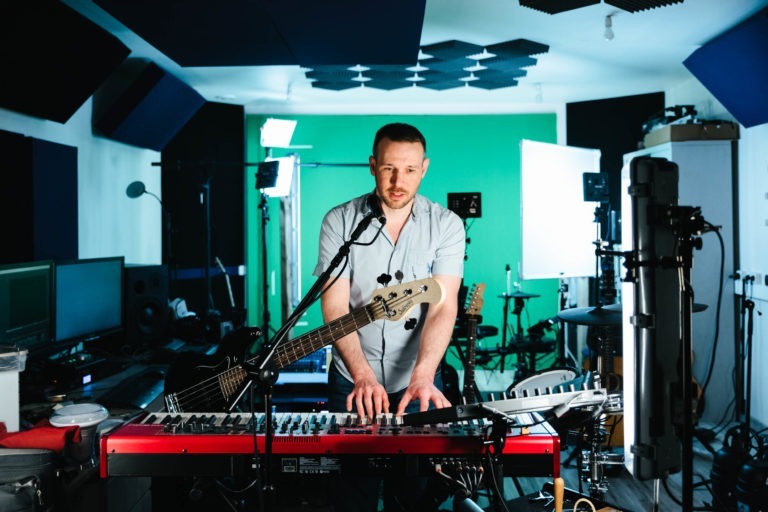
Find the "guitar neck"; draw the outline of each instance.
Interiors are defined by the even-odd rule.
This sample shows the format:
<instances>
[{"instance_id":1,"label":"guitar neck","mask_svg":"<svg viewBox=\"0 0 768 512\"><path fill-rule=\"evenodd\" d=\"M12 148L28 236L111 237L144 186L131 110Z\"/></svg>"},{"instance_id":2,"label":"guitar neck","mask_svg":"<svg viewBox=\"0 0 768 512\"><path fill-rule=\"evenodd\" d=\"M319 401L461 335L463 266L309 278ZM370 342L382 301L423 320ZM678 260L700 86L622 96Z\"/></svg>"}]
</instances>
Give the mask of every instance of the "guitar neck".
<instances>
[{"instance_id":1,"label":"guitar neck","mask_svg":"<svg viewBox=\"0 0 768 512\"><path fill-rule=\"evenodd\" d=\"M374 315L370 310L370 305L358 309L309 332L285 342L278 346L268 366L273 369L280 370L293 363L309 355L331 343L352 333L374 321ZM253 364L258 357L248 361Z\"/></svg>"},{"instance_id":2,"label":"guitar neck","mask_svg":"<svg viewBox=\"0 0 768 512\"><path fill-rule=\"evenodd\" d=\"M464 375L463 396L467 403L473 403L475 400L475 387L474 383L475 379L474 375L476 355L476 344L478 319L473 316L467 316L467 345L465 371Z\"/></svg>"}]
</instances>

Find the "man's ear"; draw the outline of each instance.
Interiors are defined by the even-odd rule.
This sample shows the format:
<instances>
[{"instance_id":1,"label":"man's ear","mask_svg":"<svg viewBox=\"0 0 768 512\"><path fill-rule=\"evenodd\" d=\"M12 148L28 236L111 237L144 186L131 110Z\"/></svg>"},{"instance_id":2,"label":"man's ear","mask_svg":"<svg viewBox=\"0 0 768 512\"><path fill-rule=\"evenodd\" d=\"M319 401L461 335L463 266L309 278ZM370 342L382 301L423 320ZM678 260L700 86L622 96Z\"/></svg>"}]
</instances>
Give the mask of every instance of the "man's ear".
<instances>
[{"instance_id":1,"label":"man's ear","mask_svg":"<svg viewBox=\"0 0 768 512\"><path fill-rule=\"evenodd\" d=\"M369 166L370 174L375 176L376 160L374 156L369 156Z\"/></svg>"},{"instance_id":2,"label":"man's ear","mask_svg":"<svg viewBox=\"0 0 768 512\"><path fill-rule=\"evenodd\" d=\"M429 158L424 158L422 166L422 178L426 175L430 162Z\"/></svg>"}]
</instances>

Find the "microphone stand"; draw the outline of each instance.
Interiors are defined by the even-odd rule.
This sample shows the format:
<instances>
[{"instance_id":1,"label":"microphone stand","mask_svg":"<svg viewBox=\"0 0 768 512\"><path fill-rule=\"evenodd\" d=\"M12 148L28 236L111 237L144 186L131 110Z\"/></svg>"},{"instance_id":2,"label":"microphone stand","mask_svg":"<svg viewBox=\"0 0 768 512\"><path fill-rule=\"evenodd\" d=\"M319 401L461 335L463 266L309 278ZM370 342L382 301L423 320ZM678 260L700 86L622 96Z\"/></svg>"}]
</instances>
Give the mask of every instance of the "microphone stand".
<instances>
[{"instance_id":1,"label":"microphone stand","mask_svg":"<svg viewBox=\"0 0 768 512\"><path fill-rule=\"evenodd\" d=\"M274 433L274 429L272 421L272 398L275 384L279 376L279 372L271 366L272 360L277 348L284 340L290 330L304 313L320 296L333 271L347 258L351 247L377 216L373 211L362 219L350 236L349 240L342 245L326 270L321 274L284 324L264 348L259 356L260 362L257 366L250 364L242 364L250 377L245 384L246 388L253 386L258 382L262 387L264 393L265 421L265 445L262 489L273 495L275 489L272 483L271 472L272 440ZM377 236L387 221L383 215L377 218L381 224ZM270 498L267 502L271 505L272 501ZM257 446L254 442L254 451ZM256 428L255 422L253 428Z\"/></svg>"},{"instance_id":2,"label":"microphone stand","mask_svg":"<svg viewBox=\"0 0 768 512\"><path fill-rule=\"evenodd\" d=\"M565 322L561 319L559 319L559 327L556 338L557 338L557 356L555 362L555 367L566 367L566 350L565 346L566 342L565 337ZM566 294L568 290L568 285L563 277L562 279L561 277L558 291L559 295L559 304L558 313L562 312L565 308L566 302Z\"/></svg>"}]
</instances>

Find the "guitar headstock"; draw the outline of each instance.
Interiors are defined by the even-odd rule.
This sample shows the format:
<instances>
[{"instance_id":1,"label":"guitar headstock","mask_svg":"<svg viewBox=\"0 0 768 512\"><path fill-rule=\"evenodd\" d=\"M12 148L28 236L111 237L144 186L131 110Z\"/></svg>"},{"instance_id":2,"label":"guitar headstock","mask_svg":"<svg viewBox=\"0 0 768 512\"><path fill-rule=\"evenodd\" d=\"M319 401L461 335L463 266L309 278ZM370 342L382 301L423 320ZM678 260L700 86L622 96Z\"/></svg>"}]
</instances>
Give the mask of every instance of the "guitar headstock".
<instances>
[{"instance_id":1,"label":"guitar headstock","mask_svg":"<svg viewBox=\"0 0 768 512\"><path fill-rule=\"evenodd\" d=\"M479 316L484 304L483 296L485 289L485 283L479 283L474 285L467 301L465 312L466 316Z\"/></svg>"},{"instance_id":2,"label":"guitar headstock","mask_svg":"<svg viewBox=\"0 0 768 512\"><path fill-rule=\"evenodd\" d=\"M370 305L375 319L400 320L415 306L422 303L438 303L442 301L443 295L443 289L439 282L431 277L387 287L376 291L372 296Z\"/></svg>"}]
</instances>

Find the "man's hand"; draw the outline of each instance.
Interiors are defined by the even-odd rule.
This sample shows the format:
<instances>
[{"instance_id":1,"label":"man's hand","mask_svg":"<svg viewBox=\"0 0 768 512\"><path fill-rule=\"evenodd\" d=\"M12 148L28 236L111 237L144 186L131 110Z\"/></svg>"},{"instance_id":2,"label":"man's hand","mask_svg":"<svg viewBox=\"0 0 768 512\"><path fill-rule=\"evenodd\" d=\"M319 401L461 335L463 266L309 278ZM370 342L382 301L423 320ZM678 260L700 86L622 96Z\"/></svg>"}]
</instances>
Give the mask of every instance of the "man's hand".
<instances>
[{"instance_id":1,"label":"man's hand","mask_svg":"<svg viewBox=\"0 0 768 512\"><path fill-rule=\"evenodd\" d=\"M434 404L436 408L450 407L451 403L444 395L434 384L432 380L423 379L425 380L415 380L410 383L400 401L396 412L396 416L400 416L404 414L406 408L411 401L419 400L420 404L419 411L423 412L428 410L430 401Z\"/></svg>"},{"instance_id":2,"label":"man's hand","mask_svg":"<svg viewBox=\"0 0 768 512\"><path fill-rule=\"evenodd\" d=\"M387 393L384 387L377 382L375 378L360 379L355 381L353 391L347 396L346 403L347 411L352 411L353 405L353 401L358 415L362 418L367 417L369 421L373 421L378 414L389 411L389 401Z\"/></svg>"}]
</instances>

